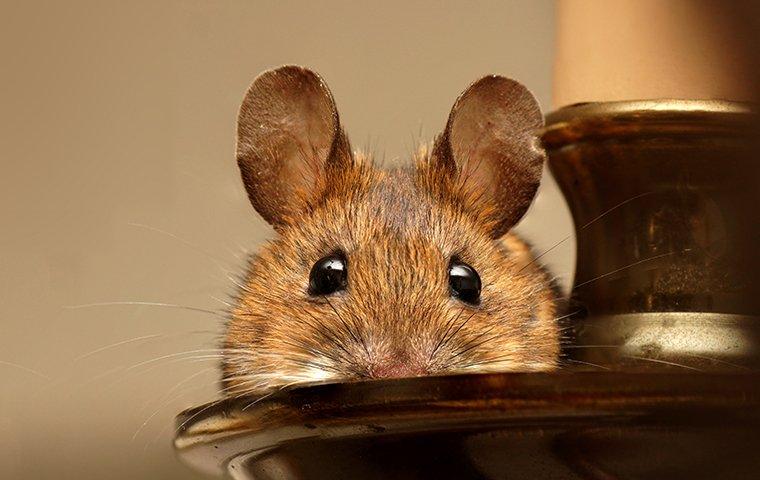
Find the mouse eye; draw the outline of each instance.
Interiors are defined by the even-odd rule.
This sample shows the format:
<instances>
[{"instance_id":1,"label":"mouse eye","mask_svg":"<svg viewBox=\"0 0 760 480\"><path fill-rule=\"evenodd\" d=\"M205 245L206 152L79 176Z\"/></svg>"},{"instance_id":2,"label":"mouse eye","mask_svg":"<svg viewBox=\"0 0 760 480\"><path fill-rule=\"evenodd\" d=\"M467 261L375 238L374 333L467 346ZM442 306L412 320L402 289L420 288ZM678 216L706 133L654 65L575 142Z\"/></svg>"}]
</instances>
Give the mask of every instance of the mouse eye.
<instances>
[{"instance_id":1,"label":"mouse eye","mask_svg":"<svg viewBox=\"0 0 760 480\"><path fill-rule=\"evenodd\" d=\"M347 282L347 262L344 256L340 253L336 253L325 257L316 262L312 268L310 274L308 291L310 295L328 295L346 288Z\"/></svg>"},{"instance_id":2,"label":"mouse eye","mask_svg":"<svg viewBox=\"0 0 760 480\"><path fill-rule=\"evenodd\" d=\"M452 295L462 301L471 304L476 304L479 302L481 287L481 281L479 276L475 269L457 259L452 259L449 268L449 286Z\"/></svg>"}]
</instances>

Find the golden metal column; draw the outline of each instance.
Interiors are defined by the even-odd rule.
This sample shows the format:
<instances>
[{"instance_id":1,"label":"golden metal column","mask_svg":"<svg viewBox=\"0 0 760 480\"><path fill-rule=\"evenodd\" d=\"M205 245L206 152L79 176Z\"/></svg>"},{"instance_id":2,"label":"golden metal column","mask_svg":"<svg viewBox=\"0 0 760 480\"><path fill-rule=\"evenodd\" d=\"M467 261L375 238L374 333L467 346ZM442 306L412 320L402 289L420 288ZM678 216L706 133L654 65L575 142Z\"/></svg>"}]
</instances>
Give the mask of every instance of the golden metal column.
<instances>
[{"instance_id":1,"label":"golden metal column","mask_svg":"<svg viewBox=\"0 0 760 480\"><path fill-rule=\"evenodd\" d=\"M603 366L629 368L659 367L719 370L757 367L760 362L760 259L757 243L760 239L760 152L757 148L757 117L749 104L721 101L659 100L647 101L589 103L566 107L550 115L544 137L551 169L569 203L576 226L578 258L571 305L576 337L566 351L570 358Z\"/></svg>"}]
</instances>

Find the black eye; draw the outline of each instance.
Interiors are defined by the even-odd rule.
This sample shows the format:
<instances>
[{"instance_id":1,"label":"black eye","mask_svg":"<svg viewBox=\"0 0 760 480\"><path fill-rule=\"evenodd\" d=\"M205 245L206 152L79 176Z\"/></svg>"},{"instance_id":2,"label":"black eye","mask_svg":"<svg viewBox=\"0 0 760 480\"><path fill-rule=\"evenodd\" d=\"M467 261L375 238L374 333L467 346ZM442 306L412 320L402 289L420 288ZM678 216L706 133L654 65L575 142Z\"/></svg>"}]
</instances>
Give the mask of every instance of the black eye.
<instances>
[{"instance_id":1,"label":"black eye","mask_svg":"<svg viewBox=\"0 0 760 480\"><path fill-rule=\"evenodd\" d=\"M471 304L476 304L479 302L481 287L481 281L479 276L475 269L457 259L452 259L449 268L449 284L452 295L464 302Z\"/></svg>"},{"instance_id":2,"label":"black eye","mask_svg":"<svg viewBox=\"0 0 760 480\"><path fill-rule=\"evenodd\" d=\"M328 295L346 288L347 282L347 262L344 256L340 253L336 253L323 258L316 262L312 268L310 273L309 284L309 295Z\"/></svg>"}]
</instances>

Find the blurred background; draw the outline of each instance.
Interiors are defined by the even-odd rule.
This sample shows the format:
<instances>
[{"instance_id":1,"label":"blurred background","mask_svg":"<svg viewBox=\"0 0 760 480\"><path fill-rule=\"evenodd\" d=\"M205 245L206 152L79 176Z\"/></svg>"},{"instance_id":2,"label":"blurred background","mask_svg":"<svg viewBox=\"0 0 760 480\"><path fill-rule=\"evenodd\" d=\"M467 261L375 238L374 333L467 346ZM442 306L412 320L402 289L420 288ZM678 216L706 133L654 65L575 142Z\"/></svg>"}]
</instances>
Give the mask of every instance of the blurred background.
<instances>
[{"instance_id":1,"label":"blurred background","mask_svg":"<svg viewBox=\"0 0 760 480\"><path fill-rule=\"evenodd\" d=\"M182 409L216 399L218 377L213 349L224 321L217 313L234 291L230 277L242 272L245 256L273 234L248 203L233 156L236 113L246 87L260 71L286 63L302 64L322 73L335 95L342 120L355 147L369 149L390 164L406 161L418 142L429 140L442 128L454 99L470 82L487 73L501 73L523 81L549 111L556 9L552 1L476 2L299 2L201 1L76 2L7 2L3 7L0 35L3 68L0 77L0 226L0 478L163 478L197 478L176 460L171 447L175 415ZM571 283L574 248L571 219L551 177L546 176L535 204L517 229L541 252L567 238L543 258L565 288Z\"/></svg>"}]
</instances>

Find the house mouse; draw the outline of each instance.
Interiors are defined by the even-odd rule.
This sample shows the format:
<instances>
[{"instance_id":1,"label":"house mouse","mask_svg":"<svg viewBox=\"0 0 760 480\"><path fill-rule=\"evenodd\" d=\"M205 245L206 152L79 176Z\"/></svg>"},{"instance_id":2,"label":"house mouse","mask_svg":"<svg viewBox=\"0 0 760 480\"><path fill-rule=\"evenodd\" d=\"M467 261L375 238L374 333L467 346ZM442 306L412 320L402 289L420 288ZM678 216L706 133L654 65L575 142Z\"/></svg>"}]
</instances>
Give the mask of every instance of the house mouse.
<instances>
[{"instance_id":1,"label":"house mouse","mask_svg":"<svg viewBox=\"0 0 760 480\"><path fill-rule=\"evenodd\" d=\"M412 157L412 167L389 170L378 168L367 153L353 151L341 125L332 94L320 76L301 66L285 66L262 73L249 87L239 112L236 155L244 184L253 207L278 233L251 258L224 333L222 370L224 391L231 395L270 391L300 383L502 371L544 371L557 368L561 332L556 320L558 299L548 274L535 261L527 244L510 231L527 210L540 182L545 157L536 136L544 121L536 98L517 81L489 74L470 85L454 103L444 131Z\"/></svg>"}]
</instances>

